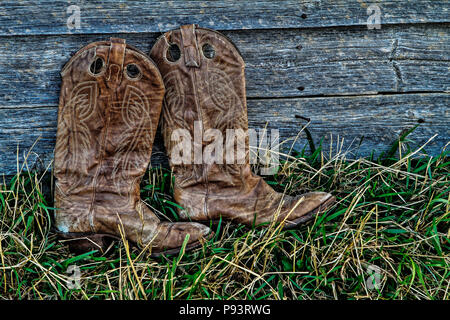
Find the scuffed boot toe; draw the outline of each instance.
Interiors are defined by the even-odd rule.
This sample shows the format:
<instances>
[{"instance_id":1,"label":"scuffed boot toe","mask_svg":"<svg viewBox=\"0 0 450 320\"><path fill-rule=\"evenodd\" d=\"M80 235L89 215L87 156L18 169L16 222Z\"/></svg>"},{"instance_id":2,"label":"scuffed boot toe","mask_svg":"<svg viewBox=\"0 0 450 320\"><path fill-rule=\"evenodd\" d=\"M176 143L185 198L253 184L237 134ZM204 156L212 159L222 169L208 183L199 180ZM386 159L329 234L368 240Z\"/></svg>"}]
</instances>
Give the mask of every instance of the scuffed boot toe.
<instances>
[{"instance_id":1,"label":"scuffed boot toe","mask_svg":"<svg viewBox=\"0 0 450 320\"><path fill-rule=\"evenodd\" d=\"M286 214L290 214L286 220L285 230L286 229L292 228L298 225L306 222L314 218L318 214L323 212L332 205L333 205L336 199L332 194L324 192L312 192L303 194L293 199L291 207Z\"/></svg>"},{"instance_id":2,"label":"scuffed boot toe","mask_svg":"<svg viewBox=\"0 0 450 320\"><path fill-rule=\"evenodd\" d=\"M168 222L164 222L159 225L159 231L156 237L152 242L152 256L158 256L162 254L174 254L179 252L187 235L189 235L189 239L186 247L186 251L200 246L202 242L211 239L214 233L210 228L200 223L182 222L172 223Z\"/></svg>"}]
</instances>

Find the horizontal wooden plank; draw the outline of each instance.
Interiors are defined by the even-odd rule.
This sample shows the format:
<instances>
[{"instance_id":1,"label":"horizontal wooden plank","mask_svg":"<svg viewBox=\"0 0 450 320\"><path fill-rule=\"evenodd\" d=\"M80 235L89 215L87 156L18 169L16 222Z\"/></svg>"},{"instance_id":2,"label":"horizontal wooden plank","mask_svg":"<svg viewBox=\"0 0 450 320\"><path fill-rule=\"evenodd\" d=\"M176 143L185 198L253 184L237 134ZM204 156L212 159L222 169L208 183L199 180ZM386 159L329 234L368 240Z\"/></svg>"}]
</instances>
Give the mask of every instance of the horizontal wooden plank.
<instances>
[{"instance_id":1,"label":"horizontal wooden plank","mask_svg":"<svg viewBox=\"0 0 450 320\"><path fill-rule=\"evenodd\" d=\"M367 10L370 5L377 5L380 9L382 25L412 23L449 22L449 2L445 0L417 0L413 1L403 0L365 1L329 0L237 1L194 1L190 0L174 1L147 1L143 0L127 1L108 0L96 1L87 0L71 2L59 0L2 0L0 4L0 35L24 35L61 34L80 33L78 34L159 32L169 30L183 24L195 23L220 30L321 27L366 25L369 17L376 12ZM73 13L67 11L70 5L78 5L80 12L80 29L68 29L67 20Z\"/></svg>"},{"instance_id":2,"label":"horizontal wooden plank","mask_svg":"<svg viewBox=\"0 0 450 320\"><path fill-rule=\"evenodd\" d=\"M447 61L411 61L400 61L395 64L395 66L399 71L399 77L402 77L399 81L399 91L450 91L450 63Z\"/></svg>"},{"instance_id":3,"label":"horizontal wooden plank","mask_svg":"<svg viewBox=\"0 0 450 320\"><path fill-rule=\"evenodd\" d=\"M380 30L369 30L360 27L335 29L235 31L225 32L240 49L246 62L247 96L255 98L260 98L335 95L371 94L379 92L447 91L450 86L449 68L450 62L450 37L446 25L435 24L429 25L384 27ZM0 106L12 106L16 105L39 106L58 104L60 80L59 72L64 64L74 52L90 42L108 38L103 35L71 35L69 36L47 36L0 38L0 87ZM123 34L115 35L127 38L127 42L148 53L157 36L153 33L127 35Z\"/></svg>"},{"instance_id":4,"label":"horizontal wooden plank","mask_svg":"<svg viewBox=\"0 0 450 320\"><path fill-rule=\"evenodd\" d=\"M386 150L395 139L404 131L420 123L420 126L407 138L411 141L411 146L418 146L424 143L435 134L439 135L424 149L430 154L438 154L445 145L450 142L449 122L450 124L449 94L405 94L341 97L306 98L286 99L257 99L248 101L248 115L251 128L264 128L267 122L269 129L279 129L282 141L295 136L306 122L299 117L307 117L311 119L308 129L317 145L323 137L325 150L329 150L329 145L332 140L335 151L337 138L344 139L343 150L351 150L350 157L369 154L373 151L377 154ZM9 174L16 172L17 156L21 164L28 153L28 167L43 168L52 160L55 140L57 108L54 106L37 108L0 108L0 159L0 173ZM152 156L152 164L157 165L167 160L164 153L161 136L158 135L155 142L155 149ZM299 149L308 143L303 132L294 148ZM285 148L291 146L287 141Z\"/></svg>"},{"instance_id":5,"label":"horizontal wooden plank","mask_svg":"<svg viewBox=\"0 0 450 320\"><path fill-rule=\"evenodd\" d=\"M318 98L254 100L249 103L249 120L252 127L262 127L268 122L268 128L279 129L281 137L285 139L300 131L305 122L301 117L311 118L311 122L308 128L317 146L323 136L325 150L329 150L331 141L335 142L332 149L336 152L336 143L338 139L344 139L342 151L350 151L350 156L366 156L372 152L376 155L387 150L402 133L418 124L420 124L408 138L411 147L418 147L428 141L434 134L439 134L424 148L428 153L434 155L439 154L444 146L450 142L450 96L447 92L443 94L406 94L340 97L328 97ZM296 148L302 148L306 143L306 135L302 133Z\"/></svg>"}]
</instances>

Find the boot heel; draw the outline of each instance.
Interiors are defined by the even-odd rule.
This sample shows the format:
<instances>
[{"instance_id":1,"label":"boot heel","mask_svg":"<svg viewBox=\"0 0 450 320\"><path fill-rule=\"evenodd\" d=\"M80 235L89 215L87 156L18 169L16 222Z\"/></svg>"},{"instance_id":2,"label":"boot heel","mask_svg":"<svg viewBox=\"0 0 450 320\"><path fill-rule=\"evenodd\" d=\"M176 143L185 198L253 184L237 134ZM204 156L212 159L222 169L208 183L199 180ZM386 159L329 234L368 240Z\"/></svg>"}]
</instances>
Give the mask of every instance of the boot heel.
<instances>
[{"instance_id":1,"label":"boot heel","mask_svg":"<svg viewBox=\"0 0 450 320\"><path fill-rule=\"evenodd\" d=\"M62 242L69 245L69 250L74 253L82 253L97 250L102 253L106 250L111 243L113 239L110 235L100 234L93 234L71 233L57 233L63 239Z\"/></svg>"}]
</instances>

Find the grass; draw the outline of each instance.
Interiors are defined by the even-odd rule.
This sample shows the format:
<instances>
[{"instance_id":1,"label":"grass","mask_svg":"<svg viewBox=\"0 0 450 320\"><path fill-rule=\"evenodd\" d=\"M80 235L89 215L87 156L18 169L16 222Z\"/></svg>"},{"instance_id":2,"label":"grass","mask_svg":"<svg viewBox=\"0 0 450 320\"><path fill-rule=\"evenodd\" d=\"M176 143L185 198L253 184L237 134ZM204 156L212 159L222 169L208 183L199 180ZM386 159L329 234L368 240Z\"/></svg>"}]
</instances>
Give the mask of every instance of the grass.
<instances>
[{"instance_id":1,"label":"grass","mask_svg":"<svg viewBox=\"0 0 450 320\"><path fill-rule=\"evenodd\" d=\"M0 185L0 299L359 299L449 299L450 273L450 232L449 228L450 190L450 162L446 151L435 157L426 156L424 149L410 150L400 139L391 149L377 158L370 157L351 160L345 153L327 154L320 146L309 156L304 151L292 153L283 163L277 175L264 178L278 191L294 195L309 190L331 190L338 200L334 206L314 221L295 230L284 231L274 228L256 230L223 222L214 227L215 237L199 249L173 256L150 258L147 250L143 251L117 241L102 255L97 252L90 252L80 255L71 254L66 245L58 240L52 230L52 181L49 173L23 172ZM175 211L177 205L171 200L172 174L165 168L152 168L146 175L142 183L142 198L160 215L172 220L178 220Z\"/></svg>"}]
</instances>

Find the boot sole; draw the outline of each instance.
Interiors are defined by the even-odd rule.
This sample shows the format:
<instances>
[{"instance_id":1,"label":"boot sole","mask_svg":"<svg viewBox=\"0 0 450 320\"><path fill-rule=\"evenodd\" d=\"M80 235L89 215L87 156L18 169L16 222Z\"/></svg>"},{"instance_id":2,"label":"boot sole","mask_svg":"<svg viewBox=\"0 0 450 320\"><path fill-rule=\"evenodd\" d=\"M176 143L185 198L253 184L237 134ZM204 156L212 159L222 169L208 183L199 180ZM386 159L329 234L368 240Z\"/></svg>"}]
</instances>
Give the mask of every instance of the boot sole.
<instances>
[{"instance_id":1,"label":"boot sole","mask_svg":"<svg viewBox=\"0 0 450 320\"><path fill-rule=\"evenodd\" d=\"M64 239L63 241L68 243L69 249L71 252L78 253L82 253L95 250L99 250L103 253L107 248L113 241L121 241L121 238L113 235L107 234L81 233L68 233L56 232L60 238ZM181 251L181 247L169 249L161 250L152 250L150 256L155 258L164 255L171 255L179 253ZM186 251L200 247L203 244L199 241L195 241L195 242L188 244L185 249ZM211 239L214 235L214 232L212 232L204 239L207 241ZM138 247L135 243L131 242L132 246Z\"/></svg>"}]
</instances>

